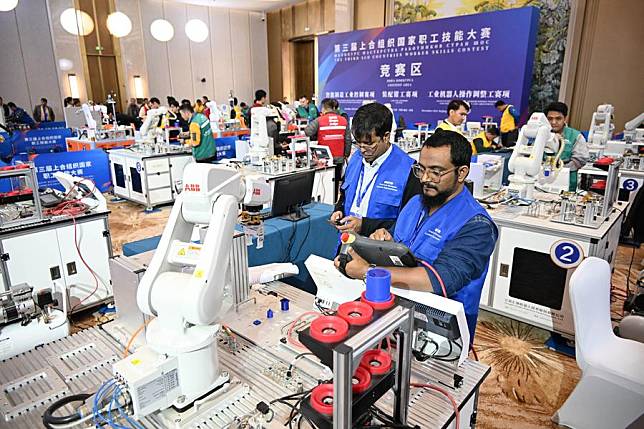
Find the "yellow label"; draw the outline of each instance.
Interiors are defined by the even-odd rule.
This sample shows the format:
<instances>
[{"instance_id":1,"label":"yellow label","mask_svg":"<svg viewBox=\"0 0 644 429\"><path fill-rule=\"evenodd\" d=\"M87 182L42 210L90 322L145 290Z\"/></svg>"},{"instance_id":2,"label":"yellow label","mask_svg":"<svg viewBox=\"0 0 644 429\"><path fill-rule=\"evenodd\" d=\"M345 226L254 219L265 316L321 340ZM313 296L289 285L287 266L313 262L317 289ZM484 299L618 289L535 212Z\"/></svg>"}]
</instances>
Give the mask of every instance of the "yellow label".
<instances>
[{"instance_id":1,"label":"yellow label","mask_svg":"<svg viewBox=\"0 0 644 429\"><path fill-rule=\"evenodd\" d=\"M194 275L195 278L201 278L205 275L204 274L203 270L199 269L197 270L195 270Z\"/></svg>"},{"instance_id":2,"label":"yellow label","mask_svg":"<svg viewBox=\"0 0 644 429\"><path fill-rule=\"evenodd\" d=\"M132 365L139 365L141 363L140 359L134 358L136 359L132 359L131 362Z\"/></svg>"},{"instance_id":3,"label":"yellow label","mask_svg":"<svg viewBox=\"0 0 644 429\"><path fill-rule=\"evenodd\" d=\"M178 255L181 256L185 256L186 252L187 251L183 248L182 248L178 251Z\"/></svg>"}]
</instances>

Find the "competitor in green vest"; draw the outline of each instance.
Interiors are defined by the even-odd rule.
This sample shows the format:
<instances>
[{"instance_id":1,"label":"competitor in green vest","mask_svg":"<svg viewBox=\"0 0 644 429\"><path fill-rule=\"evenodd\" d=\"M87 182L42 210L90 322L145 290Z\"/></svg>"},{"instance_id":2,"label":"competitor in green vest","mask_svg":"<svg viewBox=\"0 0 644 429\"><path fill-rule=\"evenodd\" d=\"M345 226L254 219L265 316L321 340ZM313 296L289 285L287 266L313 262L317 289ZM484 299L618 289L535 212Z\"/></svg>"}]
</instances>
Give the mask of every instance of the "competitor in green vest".
<instances>
[{"instance_id":1,"label":"competitor in green vest","mask_svg":"<svg viewBox=\"0 0 644 429\"><path fill-rule=\"evenodd\" d=\"M186 143L192 147L192 154L196 161L202 163L210 163L216 160L216 145L215 141L208 118L200 113L195 113L193 108L190 104L186 104L181 107L180 112L182 117L185 121L189 121L189 138Z\"/></svg>"},{"instance_id":2,"label":"competitor in green vest","mask_svg":"<svg viewBox=\"0 0 644 429\"><path fill-rule=\"evenodd\" d=\"M306 96L302 96L299 100L299 105L297 108L297 114L298 118L307 119L311 121L319 116L319 113L315 104L311 103Z\"/></svg>"},{"instance_id":3,"label":"competitor in green vest","mask_svg":"<svg viewBox=\"0 0 644 429\"><path fill-rule=\"evenodd\" d=\"M577 171L585 165L589 160L589 150L585 139L581 132L567 125L568 107L565 103L559 102L551 102L544 111L553 131L564 139L564 148L561 157L565 167L570 168L570 176L569 191L577 191Z\"/></svg>"}]
</instances>

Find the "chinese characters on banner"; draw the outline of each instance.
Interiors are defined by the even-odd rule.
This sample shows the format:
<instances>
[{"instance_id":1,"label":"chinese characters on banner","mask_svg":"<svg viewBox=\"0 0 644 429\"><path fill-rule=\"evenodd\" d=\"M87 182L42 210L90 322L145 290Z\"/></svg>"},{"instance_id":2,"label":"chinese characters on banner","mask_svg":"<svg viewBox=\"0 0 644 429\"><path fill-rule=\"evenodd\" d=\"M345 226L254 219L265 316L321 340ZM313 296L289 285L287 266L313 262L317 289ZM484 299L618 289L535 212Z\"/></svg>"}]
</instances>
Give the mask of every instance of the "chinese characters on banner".
<instances>
[{"instance_id":1,"label":"chinese characters on banner","mask_svg":"<svg viewBox=\"0 0 644 429\"><path fill-rule=\"evenodd\" d=\"M497 99L503 99L523 110L527 108L539 10L530 7L423 22L320 36L319 40L318 87L320 98L336 98L347 113L351 116L365 99L391 103L395 113L405 118L407 125L422 121L434 124L446 117L446 106L451 98L463 98L472 105L470 120L478 121L484 115L499 116L493 105Z\"/></svg>"}]
</instances>

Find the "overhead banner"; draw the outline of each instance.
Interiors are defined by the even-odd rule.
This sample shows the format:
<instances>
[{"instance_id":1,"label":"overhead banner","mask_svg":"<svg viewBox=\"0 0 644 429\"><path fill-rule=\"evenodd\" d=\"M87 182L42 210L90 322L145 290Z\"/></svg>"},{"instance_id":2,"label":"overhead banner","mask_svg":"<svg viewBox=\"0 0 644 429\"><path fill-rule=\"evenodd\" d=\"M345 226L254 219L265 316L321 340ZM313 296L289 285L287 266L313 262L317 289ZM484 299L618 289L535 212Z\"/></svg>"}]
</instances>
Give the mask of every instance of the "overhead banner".
<instances>
[{"instance_id":1,"label":"overhead banner","mask_svg":"<svg viewBox=\"0 0 644 429\"><path fill-rule=\"evenodd\" d=\"M465 99L472 107L469 120L480 121L482 116L500 116L494 105L497 99L502 99L527 112L539 14L537 7L522 8L442 19L320 36L318 43L318 91L320 98L336 98L350 117L367 99L391 104L397 118L402 116L410 129L417 122L429 122L433 127L446 116L446 106L452 98Z\"/></svg>"}]
</instances>

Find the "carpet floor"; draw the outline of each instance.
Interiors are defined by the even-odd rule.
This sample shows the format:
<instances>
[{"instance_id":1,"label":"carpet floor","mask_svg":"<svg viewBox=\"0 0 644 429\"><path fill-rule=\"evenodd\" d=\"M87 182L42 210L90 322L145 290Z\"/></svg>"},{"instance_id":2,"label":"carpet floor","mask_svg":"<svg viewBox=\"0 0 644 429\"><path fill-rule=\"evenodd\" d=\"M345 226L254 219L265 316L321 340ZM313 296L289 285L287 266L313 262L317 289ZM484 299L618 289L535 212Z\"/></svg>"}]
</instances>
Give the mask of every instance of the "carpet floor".
<instances>
[{"instance_id":1,"label":"carpet floor","mask_svg":"<svg viewBox=\"0 0 644 429\"><path fill-rule=\"evenodd\" d=\"M481 361L491 366L491 373L481 387L478 409L477 427L483 429L519 428L524 429L557 427L549 419L566 399L580 378L580 372L574 359L548 349L544 344L550 335L547 331L488 312L481 311L477 328L475 347ZM121 253L122 244L162 234L171 207L164 207L154 213L144 213L141 206L128 202L109 202L109 209L113 212L108 216L115 255ZM623 300L629 265L633 260L630 284L633 285L638 273L642 268L641 263L644 256L644 248L635 251L631 248L619 246L613 277L613 318L621 317Z\"/></svg>"}]
</instances>

